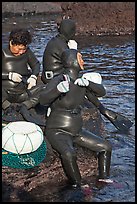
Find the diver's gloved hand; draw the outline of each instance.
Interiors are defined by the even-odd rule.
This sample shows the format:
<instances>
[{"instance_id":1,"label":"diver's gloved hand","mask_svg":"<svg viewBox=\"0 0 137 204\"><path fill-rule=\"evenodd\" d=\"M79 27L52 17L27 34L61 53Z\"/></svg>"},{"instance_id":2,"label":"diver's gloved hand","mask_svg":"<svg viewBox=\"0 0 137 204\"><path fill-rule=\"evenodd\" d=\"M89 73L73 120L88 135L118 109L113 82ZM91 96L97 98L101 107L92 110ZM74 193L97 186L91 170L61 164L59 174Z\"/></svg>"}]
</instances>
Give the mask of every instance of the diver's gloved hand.
<instances>
[{"instance_id":1,"label":"diver's gloved hand","mask_svg":"<svg viewBox=\"0 0 137 204\"><path fill-rule=\"evenodd\" d=\"M74 83L76 86L76 84L80 86L87 86L85 87L89 86L89 81L86 79L81 77L81 78L76 79Z\"/></svg>"},{"instance_id":2,"label":"diver's gloved hand","mask_svg":"<svg viewBox=\"0 0 137 204\"><path fill-rule=\"evenodd\" d=\"M69 91L69 81L64 81L60 82L57 86L58 91L62 93L65 93Z\"/></svg>"},{"instance_id":3,"label":"diver's gloved hand","mask_svg":"<svg viewBox=\"0 0 137 204\"><path fill-rule=\"evenodd\" d=\"M84 78L90 81L98 84L102 84L102 77L99 73L93 72L87 72L89 73L84 73L82 76L82 78Z\"/></svg>"},{"instance_id":4,"label":"diver's gloved hand","mask_svg":"<svg viewBox=\"0 0 137 204\"><path fill-rule=\"evenodd\" d=\"M13 72L9 72L9 76L8 76L10 80L14 81L15 82L19 82L19 84L22 80L22 76L20 74Z\"/></svg>"},{"instance_id":5,"label":"diver's gloved hand","mask_svg":"<svg viewBox=\"0 0 137 204\"><path fill-rule=\"evenodd\" d=\"M77 42L74 40L69 40L68 43L69 48L72 49L76 49L77 51Z\"/></svg>"},{"instance_id":6,"label":"diver's gloved hand","mask_svg":"<svg viewBox=\"0 0 137 204\"><path fill-rule=\"evenodd\" d=\"M28 85L28 88L26 89L30 89L34 86L36 86L37 77L35 75L31 75L28 79L27 81Z\"/></svg>"}]
</instances>

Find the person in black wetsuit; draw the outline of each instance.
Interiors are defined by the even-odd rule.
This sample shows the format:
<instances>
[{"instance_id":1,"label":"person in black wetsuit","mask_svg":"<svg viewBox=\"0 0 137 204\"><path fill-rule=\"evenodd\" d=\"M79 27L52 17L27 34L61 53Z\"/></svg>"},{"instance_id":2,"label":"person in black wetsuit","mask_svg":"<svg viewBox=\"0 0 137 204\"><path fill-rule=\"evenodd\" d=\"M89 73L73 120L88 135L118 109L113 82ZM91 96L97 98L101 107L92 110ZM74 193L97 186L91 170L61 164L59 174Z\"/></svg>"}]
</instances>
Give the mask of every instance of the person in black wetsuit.
<instances>
[{"instance_id":1,"label":"person in black wetsuit","mask_svg":"<svg viewBox=\"0 0 137 204\"><path fill-rule=\"evenodd\" d=\"M12 30L9 36L9 43L8 47L2 49L2 108L5 112L10 112L13 108L12 103L19 103L21 108L17 107L19 108L21 112L25 109L29 109L36 106L39 102L39 95L41 91L45 86L43 85L37 85L37 78L39 74L40 70L40 64L38 60L28 45L31 43L32 37L29 31L25 29L19 28Z\"/></svg>"},{"instance_id":2,"label":"person in black wetsuit","mask_svg":"<svg viewBox=\"0 0 137 204\"><path fill-rule=\"evenodd\" d=\"M44 51L43 56L43 69L41 79L45 84L49 82L53 77L63 72L63 66L61 60L61 56L64 50L70 47L68 46L69 40L73 40L76 32L76 25L74 20L70 19L63 19L58 27L58 34L49 41Z\"/></svg>"},{"instance_id":3,"label":"person in black wetsuit","mask_svg":"<svg viewBox=\"0 0 137 204\"><path fill-rule=\"evenodd\" d=\"M82 56L77 50L73 49L68 49L64 51L61 58L64 70L64 73L54 77L47 85L46 89L41 93L40 98L40 104L45 105L50 104L51 112L46 122L45 135L52 146L55 150L59 153L64 171L70 183L75 187L81 186L81 175L77 163L77 158L75 150L75 144L80 146L85 147L93 151L97 152L98 160L98 168L99 172L98 179L105 182L109 181L111 157L112 148L110 143L107 140L92 133L83 128L82 127L81 105L83 105L85 97L88 101L92 92L98 97L102 96L106 93L104 88L102 84L95 83L88 80L82 76L79 77L79 73L82 68L83 70L83 63Z\"/></svg>"}]
</instances>

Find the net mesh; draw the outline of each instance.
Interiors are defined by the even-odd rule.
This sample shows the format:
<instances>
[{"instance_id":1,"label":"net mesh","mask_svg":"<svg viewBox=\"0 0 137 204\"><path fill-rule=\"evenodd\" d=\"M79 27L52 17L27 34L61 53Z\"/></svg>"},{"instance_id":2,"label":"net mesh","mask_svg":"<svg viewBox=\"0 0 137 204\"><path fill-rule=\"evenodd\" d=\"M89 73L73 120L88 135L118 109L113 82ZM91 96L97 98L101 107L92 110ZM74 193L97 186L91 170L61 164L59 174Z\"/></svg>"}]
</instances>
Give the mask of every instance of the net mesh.
<instances>
[{"instance_id":1,"label":"net mesh","mask_svg":"<svg viewBox=\"0 0 137 204\"><path fill-rule=\"evenodd\" d=\"M36 166L41 163L44 159L46 155L47 149L46 143L44 140L43 142L37 150L31 153L25 154L20 154L22 155L17 154L7 151L6 152L3 148L2 151L2 166L6 166L14 168L25 169L32 168Z\"/></svg>"}]
</instances>

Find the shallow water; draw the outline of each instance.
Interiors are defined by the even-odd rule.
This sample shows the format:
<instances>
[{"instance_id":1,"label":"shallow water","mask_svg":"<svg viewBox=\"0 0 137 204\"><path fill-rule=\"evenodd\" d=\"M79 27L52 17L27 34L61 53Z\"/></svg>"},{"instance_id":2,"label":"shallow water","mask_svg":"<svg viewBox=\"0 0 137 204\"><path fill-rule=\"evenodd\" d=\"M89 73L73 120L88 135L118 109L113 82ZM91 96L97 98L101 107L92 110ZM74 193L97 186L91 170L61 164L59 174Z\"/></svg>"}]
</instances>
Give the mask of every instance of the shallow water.
<instances>
[{"instance_id":1,"label":"shallow water","mask_svg":"<svg viewBox=\"0 0 137 204\"><path fill-rule=\"evenodd\" d=\"M133 122L135 122L135 41L134 36L119 36L115 37L77 37L78 47L82 54L85 62L85 71L91 71L98 72L102 75L103 83L106 88L107 92L106 96L102 99L100 99L106 107L124 115L129 118ZM116 129L107 119L103 118L105 121L106 136L112 145L111 177L115 181L113 185L111 184L101 187L95 186L93 190L93 194L90 199L90 201L99 202L135 202L135 124L130 129L126 134L119 133ZM51 16L21 17L6 19L7 18L2 19L2 41L3 45L6 45L8 41L7 37L12 28L18 26L27 27L33 34L33 41L30 46L42 64L42 58L43 52L48 41L57 33L55 20L56 16L51 15Z\"/></svg>"}]
</instances>

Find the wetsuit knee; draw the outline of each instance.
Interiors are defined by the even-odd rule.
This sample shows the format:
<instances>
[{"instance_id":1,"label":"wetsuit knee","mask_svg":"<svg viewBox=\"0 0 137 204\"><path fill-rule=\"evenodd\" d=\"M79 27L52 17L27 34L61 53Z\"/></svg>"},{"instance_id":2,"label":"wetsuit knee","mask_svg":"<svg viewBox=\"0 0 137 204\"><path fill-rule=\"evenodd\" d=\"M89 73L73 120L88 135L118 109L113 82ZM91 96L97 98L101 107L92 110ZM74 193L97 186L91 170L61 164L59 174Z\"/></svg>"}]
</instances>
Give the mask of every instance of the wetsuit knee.
<instances>
[{"instance_id":1,"label":"wetsuit knee","mask_svg":"<svg viewBox=\"0 0 137 204\"><path fill-rule=\"evenodd\" d=\"M106 140L103 145L102 148L103 146L103 150L101 151L110 152L112 151L112 145Z\"/></svg>"},{"instance_id":2,"label":"wetsuit knee","mask_svg":"<svg viewBox=\"0 0 137 204\"><path fill-rule=\"evenodd\" d=\"M74 160L76 160L76 154L74 150L67 150L62 153L64 154L61 154L61 158L64 160L66 160L72 162Z\"/></svg>"}]
</instances>

